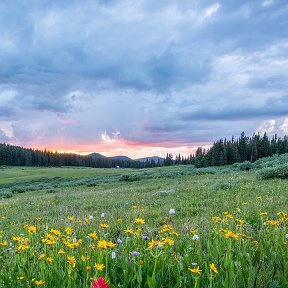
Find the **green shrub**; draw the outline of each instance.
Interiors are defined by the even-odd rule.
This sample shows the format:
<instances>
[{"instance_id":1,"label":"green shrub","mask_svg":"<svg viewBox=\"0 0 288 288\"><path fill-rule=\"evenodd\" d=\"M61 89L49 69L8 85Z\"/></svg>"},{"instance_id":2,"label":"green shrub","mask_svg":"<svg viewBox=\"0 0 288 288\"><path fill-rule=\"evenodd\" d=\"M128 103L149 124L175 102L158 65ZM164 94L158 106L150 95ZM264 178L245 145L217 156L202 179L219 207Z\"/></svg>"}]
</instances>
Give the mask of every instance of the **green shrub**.
<instances>
[{"instance_id":1,"label":"green shrub","mask_svg":"<svg viewBox=\"0 0 288 288\"><path fill-rule=\"evenodd\" d=\"M250 170L254 168L254 166L250 161L247 161L240 163L239 166L238 165L240 171L246 171Z\"/></svg>"},{"instance_id":2,"label":"green shrub","mask_svg":"<svg viewBox=\"0 0 288 288\"><path fill-rule=\"evenodd\" d=\"M256 172L256 176L260 179L265 179L263 180L276 178L283 179L288 179L288 163L285 164L281 164L277 165L278 166L264 168Z\"/></svg>"},{"instance_id":3,"label":"green shrub","mask_svg":"<svg viewBox=\"0 0 288 288\"><path fill-rule=\"evenodd\" d=\"M1 189L0 192L0 199L3 198L10 198L14 195L13 194L9 189Z\"/></svg>"}]
</instances>

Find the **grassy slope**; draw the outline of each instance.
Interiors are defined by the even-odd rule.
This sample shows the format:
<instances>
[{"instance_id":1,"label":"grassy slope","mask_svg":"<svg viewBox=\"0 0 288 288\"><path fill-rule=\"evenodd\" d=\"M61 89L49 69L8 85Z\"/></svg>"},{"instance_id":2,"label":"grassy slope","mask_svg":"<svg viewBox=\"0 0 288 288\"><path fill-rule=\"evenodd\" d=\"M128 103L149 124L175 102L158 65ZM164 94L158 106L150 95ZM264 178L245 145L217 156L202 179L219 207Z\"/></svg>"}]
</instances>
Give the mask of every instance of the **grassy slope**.
<instances>
[{"instance_id":1,"label":"grassy slope","mask_svg":"<svg viewBox=\"0 0 288 288\"><path fill-rule=\"evenodd\" d=\"M44 179L51 179L55 177L60 177L66 179L71 179L71 178L75 179L83 177L89 177L105 175L118 175L124 172L119 169L106 169L84 168L78 168L70 167L58 168L36 167L8 167L2 166L0 169L0 185L3 184L26 182L36 181ZM129 170L128 168L124 171Z\"/></svg>"},{"instance_id":2,"label":"grassy slope","mask_svg":"<svg viewBox=\"0 0 288 288\"><path fill-rule=\"evenodd\" d=\"M9 214L13 213L13 219L17 222L35 218L41 214L56 221L71 214L83 217L92 214L99 215L103 212L113 215L125 213L129 215L132 205L137 204L145 205L147 221L160 223L171 207L177 210L177 214L172 220L183 227L198 224L212 213L219 213L228 209L242 207L243 202L248 202L248 206L252 208L255 204L255 200L258 195L266 198L261 204L262 209L272 213L277 206L277 211L284 210L288 205L287 199L288 191L287 180L270 180L266 181L255 179L254 171L249 172L236 172L199 175L181 175L167 178L145 179L133 182L123 182L103 183L93 187L79 186L58 188L49 193L45 190L16 194L10 199L1 202L14 208L9 210ZM114 170L86 169L71 169L61 168L40 169L25 168L24 170L29 176L23 176L25 180L29 177L36 179L43 176L50 177L61 175L78 178L86 173L91 175L101 173L122 173L129 174L128 170L119 171ZM160 190L169 190L173 189L177 192L170 194L156 194ZM18 169L13 167L10 171L14 180L14 172ZM169 168L170 172L176 168Z\"/></svg>"},{"instance_id":3,"label":"grassy slope","mask_svg":"<svg viewBox=\"0 0 288 288\"><path fill-rule=\"evenodd\" d=\"M146 220L145 228L151 236L164 224L171 224L182 236L190 239L187 244L191 246L191 239L186 234L194 227L198 227L198 234L202 240L203 245L213 245L215 238L206 238L211 226L211 216L223 216L222 212L227 211L237 218L243 219L252 226L260 227L262 221L259 214L264 211L269 213L269 219L275 219L279 211L287 211L288 203L287 199L288 191L287 180L274 179L265 181L257 179L253 170L246 172L237 172L227 169L226 173L216 170L211 174L212 169L199 174L189 173L195 171L187 166L183 167L168 167L144 171L84 169L59 168L12 168L6 169L6 179L13 179L19 181L17 174L19 169L25 180L29 179L33 181L39 178L60 176L68 178L73 177L78 178L99 175L113 175L113 173L133 174L138 173L151 173L167 175L171 173L170 177L152 177L131 182L115 181L101 182L94 186L56 187L52 192L45 189L18 194L14 194L12 198L0 200L0 228L3 232L2 241L23 232L23 224L34 224L36 216L43 218L37 228L42 235L46 225L63 231L67 225L71 226L79 233L78 237L83 237L82 233L87 233L98 229L100 223L104 221L110 224L109 236L114 242L117 237L124 237L124 229L133 226L135 217L142 217ZM248 267L243 273L252 277L247 283L256 283L256 287L271 287L271 278L274 272L264 265L257 273L257 263ZM230 281L230 287L236 287L238 281L247 281L242 276L238 276L233 272L235 279L227 280L225 274L227 269L222 258L215 264L222 268L221 274L215 278L216 285L229 285L224 281ZM257 231L251 240L259 240L261 246L259 259L260 263L275 254L274 250L266 247L266 240L261 244L261 238L266 233L259 228L259 236ZM120 274L120 280L111 271L110 282L120 282L125 287L137 287L132 284L125 284L132 272L126 267L125 261L118 264L128 269L126 274ZM94 221L85 226L76 222L67 223L67 215L72 215L77 219L82 219L90 215L94 215ZM212 255L217 255L218 249L224 256L226 241L223 236L219 236L219 249L210 247ZM53 273L38 276L46 280L47 287L55 287ZM285 271L277 271L275 286L285 284ZM196 256L190 253L183 273L190 273L187 269ZM187 278L181 278L184 283L182 287L192 287L192 275ZM287 231L281 229L276 230L281 240L277 240L283 247L284 236ZM180 253L184 253L186 241L178 239L178 248ZM207 272L208 259L198 260L202 269ZM284 267L285 254L276 256L280 266ZM168 212L171 207L177 211L174 216L168 218ZM239 261L237 265L244 265L246 257L239 255ZM116 221L116 217L122 217L124 221L120 228ZM203 275L203 287L208 287L207 277ZM8 270L14 278L20 273ZM172 193L157 193L162 190L172 190ZM33 270L28 273L31 278L35 277ZM267 245L277 245L271 240ZM99 217L104 211L105 219ZM220 257L213 256L213 262ZM74 281L78 281L80 277L76 276ZM251 248L244 247L250 253ZM162 287L171 287L167 283ZM249 235L255 233L249 230ZM1 273L6 273L4 267ZM253 278L260 279L254 282ZM57 253L53 257L58 258Z\"/></svg>"}]
</instances>

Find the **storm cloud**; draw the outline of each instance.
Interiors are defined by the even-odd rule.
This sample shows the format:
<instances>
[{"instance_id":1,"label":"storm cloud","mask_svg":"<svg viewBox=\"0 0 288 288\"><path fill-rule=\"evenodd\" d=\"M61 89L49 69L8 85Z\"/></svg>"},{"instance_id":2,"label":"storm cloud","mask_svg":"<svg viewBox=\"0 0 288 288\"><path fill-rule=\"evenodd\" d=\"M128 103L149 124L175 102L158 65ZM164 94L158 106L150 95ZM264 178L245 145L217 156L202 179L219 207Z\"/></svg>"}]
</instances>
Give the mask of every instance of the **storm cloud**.
<instances>
[{"instance_id":1,"label":"storm cloud","mask_svg":"<svg viewBox=\"0 0 288 288\"><path fill-rule=\"evenodd\" d=\"M243 131L249 134L266 130L270 133L287 134L288 104L288 4L286 0L239 1L185 0L181 1L167 0L154 1L150 0L89 1L11 1L5 0L0 2L0 140L24 146L57 148L82 152L106 152L111 154L123 151L129 153L129 147L138 147L142 151L147 146L178 148L184 146L189 150L199 144L207 145L220 138L239 134Z\"/></svg>"}]
</instances>

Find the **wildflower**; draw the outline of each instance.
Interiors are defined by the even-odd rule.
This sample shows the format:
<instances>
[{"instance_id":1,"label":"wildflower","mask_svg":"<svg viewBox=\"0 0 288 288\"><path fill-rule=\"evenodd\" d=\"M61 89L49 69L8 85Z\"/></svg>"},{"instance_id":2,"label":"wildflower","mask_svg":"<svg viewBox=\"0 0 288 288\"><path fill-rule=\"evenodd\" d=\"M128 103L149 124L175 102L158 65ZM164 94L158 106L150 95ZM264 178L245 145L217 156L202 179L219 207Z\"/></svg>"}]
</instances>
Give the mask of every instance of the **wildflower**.
<instances>
[{"instance_id":1,"label":"wildflower","mask_svg":"<svg viewBox=\"0 0 288 288\"><path fill-rule=\"evenodd\" d=\"M285 239L287 239L288 241L288 234L285 234Z\"/></svg>"},{"instance_id":2,"label":"wildflower","mask_svg":"<svg viewBox=\"0 0 288 288\"><path fill-rule=\"evenodd\" d=\"M61 254L65 254L65 251L62 249L61 248L58 252L58 254L63 255Z\"/></svg>"},{"instance_id":3,"label":"wildflower","mask_svg":"<svg viewBox=\"0 0 288 288\"><path fill-rule=\"evenodd\" d=\"M47 257L46 260L46 262L51 263L52 263L54 259L51 257Z\"/></svg>"},{"instance_id":4,"label":"wildflower","mask_svg":"<svg viewBox=\"0 0 288 288\"><path fill-rule=\"evenodd\" d=\"M67 227L65 230L65 231L67 235L71 235L73 233L73 229L71 227Z\"/></svg>"},{"instance_id":5,"label":"wildflower","mask_svg":"<svg viewBox=\"0 0 288 288\"><path fill-rule=\"evenodd\" d=\"M67 262L73 267L71 268L75 268L76 264L76 260L74 256L68 256L67 258Z\"/></svg>"},{"instance_id":6,"label":"wildflower","mask_svg":"<svg viewBox=\"0 0 288 288\"><path fill-rule=\"evenodd\" d=\"M201 275L202 270L199 269L199 266L196 267L198 268L188 268L188 270L197 275Z\"/></svg>"},{"instance_id":7,"label":"wildflower","mask_svg":"<svg viewBox=\"0 0 288 288\"><path fill-rule=\"evenodd\" d=\"M221 220L219 216L214 216L213 218L212 216L212 221L215 223L219 222Z\"/></svg>"},{"instance_id":8,"label":"wildflower","mask_svg":"<svg viewBox=\"0 0 288 288\"><path fill-rule=\"evenodd\" d=\"M140 254L140 252L136 251L132 251L131 254L133 256L139 256Z\"/></svg>"},{"instance_id":9,"label":"wildflower","mask_svg":"<svg viewBox=\"0 0 288 288\"><path fill-rule=\"evenodd\" d=\"M34 226L27 226L27 229L30 234L35 234L36 232L36 227Z\"/></svg>"},{"instance_id":10,"label":"wildflower","mask_svg":"<svg viewBox=\"0 0 288 288\"><path fill-rule=\"evenodd\" d=\"M118 238L116 241L117 244L122 244L122 240Z\"/></svg>"},{"instance_id":11,"label":"wildflower","mask_svg":"<svg viewBox=\"0 0 288 288\"><path fill-rule=\"evenodd\" d=\"M143 235L142 238L144 240L148 240L150 238L146 235Z\"/></svg>"},{"instance_id":12,"label":"wildflower","mask_svg":"<svg viewBox=\"0 0 288 288\"><path fill-rule=\"evenodd\" d=\"M50 232L56 236L60 236L61 234L62 233L58 230L52 228L51 227Z\"/></svg>"},{"instance_id":13,"label":"wildflower","mask_svg":"<svg viewBox=\"0 0 288 288\"><path fill-rule=\"evenodd\" d=\"M171 230L173 230L173 227L170 225L166 225L168 224L164 225L160 231L158 232L161 233L165 233Z\"/></svg>"},{"instance_id":14,"label":"wildflower","mask_svg":"<svg viewBox=\"0 0 288 288\"><path fill-rule=\"evenodd\" d=\"M45 258L46 254L43 253L39 255L38 259L41 260Z\"/></svg>"},{"instance_id":15,"label":"wildflower","mask_svg":"<svg viewBox=\"0 0 288 288\"><path fill-rule=\"evenodd\" d=\"M104 218L105 217L105 213L101 213L101 218Z\"/></svg>"},{"instance_id":16,"label":"wildflower","mask_svg":"<svg viewBox=\"0 0 288 288\"><path fill-rule=\"evenodd\" d=\"M74 217L72 216L67 216L67 218L69 221L73 221L74 219Z\"/></svg>"},{"instance_id":17,"label":"wildflower","mask_svg":"<svg viewBox=\"0 0 288 288\"><path fill-rule=\"evenodd\" d=\"M89 265L85 267L86 271L87 271L91 270L91 266Z\"/></svg>"},{"instance_id":18,"label":"wildflower","mask_svg":"<svg viewBox=\"0 0 288 288\"><path fill-rule=\"evenodd\" d=\"M266 223L268 225L275 226L279 226L280 224L280 222L276 220L267 220Z\"/></svg>"},{"instance_id":19,"label":"wildflower","mask_svg":"<svg viewBox=\"0 0 288 288\"><path fill-rule=\"evenodd\" d=\"M148 249L152 249L154 247L161 248L164 244L165 243L160 241L154 240L152 240L152 241L148 243Z\"/></svg>"},{"instance_id":20,"label":"wildflower","mask_svg":"<svg viewBox=\"0 0 288 288\"><path fill-rule=\"evenodd\" d=\"M117 222L122 222L123 220L123 218L119 217L117 218Z\"/></svg>"},{"instance_id":21,"label":"wildflower","mask_svg":"<svg viewBox=\"0 0 288 288\"><path fill-rule=\"evenodd\" d=\"M239 237L240 236L232 231L230 231L228 230L224 235L224 236L226 239L233 238L237 240Z\"/></svg>"},{"instance_id":22,"label":"wildflower","mask_svg":"<svg viewBox=\"0 0 288 288\"><path fill-rule=\"evenodd\" d=\"M96 281L91 283L93 288L108 288L110 284L107 282L106 281L104 278L100 277L96 279Z\"/></svg>"},{"instance_id":23,"label":"wildflower","mask_svg":"<svg viewBox=\"0 0 288 288\"><path fill-rule=\"evenodd\" d=\"M13 236L12 239L14 242L20 242L22 238L21 237Z\"/></svg>"},{"instance_id":24,"label":"wildflower","mask_svg":"<svg viewBox=\"0 0 288 288\"><path fill-rule=\"evenodd\" d=\"M18 275L17 280L23 280L25 278L23 276L19 276Z\"/></svg>"},{"instance_id":25,"label":"wildflower","mask_svg":"<svg viewBox=\"0 0 288 288\"><path fill-rule=\"evenodd\" d=\"M174 209L171 208L169 211L169 215L175 215L175 213L176 213Z\"/></svg>"},{"instance_id":26,"label":"wildflower","mask_svg":"<svg viewBox=\"0 0 288 288\"><path fill-rule=\"evenodd\" d=\"M96 233L94 231L93 233L89 233L88 236L94 240L96 240L98 237Z\"/></svg>"},{"instance_id":27,"label":"wildflower","mask_svg":"<svg viewBox=\"0 0 288 288\"><path fill-rule=\"evenodd\" d=\"M162 241L170 246L173 246L174 244L174 240L168 238L164 238L166 239L162 239L164 240Z\"/></svg>"},{"instance_id":28,"label":"wildflower","mask_svg":"<svg viewBox=\"0 0 288 288\"><path fill-rule=\"evenodd\" d=\"M34 282L36 286L40 286L44 284L46 282L42 280L37 280Z\"/></svg>"},{"instance_id":29,"label":"wildflower","mask_svg":"<svg viewBox=\"0 0 288 288\"><path fill-rule=\"evenodd\" d=\"M199 239L199 237L196 233L194 236L193 234L192 240L194 241L198 241Z\"/></svg>"},{"instance_id":30,"label":"wildflower","mask_svg":"<svg viewBox=\"0 0 288 288\"><path fill-rule=\"evenodd\" d=\"M216 273L218 273L218 271L214 263L212 263L208 266L210 267L210 271Z\"/></svg>"},{"instance_id":31,"label":"wildflower","mask_svg":"<svg viewBox=\"0 0 288 288\"><path fill-rule=\"evenodd\" d=\"M136 218L134 222L136 224L145 224L145 220L142 218Z\"/></svg>"},{"instance_id":32,"label":"wildflower","mask_svg":"<svg viewBox=\"0 0 288 288\"><path fill-rule=\"evenodd\" d=\"M111 258L114 259L116 259L116 252L113 251L111 254Z\"/></svg>"},{"instance_id":33,"label":"wildflower","mask_svg":"<svg viewBox=\"0 0 288 288\"><path fill-rule=\"evenodd\" d=\"M106 267L105 266L104 264L96 263L95 262L94 267L97 271L104 271L102 270Z\"/></svg>"},{"instance_id":34,"label":"wildflower","mask_svg":"<svg viewBox=\"0 0 288 288\"><path fill-rule=\"evenodd\" d=\"M263 216L267 216L268 214L268 212L262 212L258 215Z\"/></svg>"},{"instance_id":35,"label":"wildflower","mask_svg":"<svg viewBox=\"0 0 288 288\"><path fill-rule=\"evenodd\" d=\"M41 217L37 217L34 219L38 222L39 222L43 219Z\"/></svg>"},{"instance_id":36,"label":"wildflower","mask_svg":"<svg viewBox=\"0 0 288 288\"><path fill-rule=\"evenodd\" d=\"M105 228L103 229L109 228L109 225L107 223L104 223L100 224L101 228Z\"/></svg>"},{"instance_id":37,"label":"wildflower","mask_svg":"<svg viewBox=\"0 0 288 288\"><path fill-rule=\"evenodd\" d=\"M92 215L89 215L88 219L91 220L94 218Z\"/></svg>"}]
</instances>

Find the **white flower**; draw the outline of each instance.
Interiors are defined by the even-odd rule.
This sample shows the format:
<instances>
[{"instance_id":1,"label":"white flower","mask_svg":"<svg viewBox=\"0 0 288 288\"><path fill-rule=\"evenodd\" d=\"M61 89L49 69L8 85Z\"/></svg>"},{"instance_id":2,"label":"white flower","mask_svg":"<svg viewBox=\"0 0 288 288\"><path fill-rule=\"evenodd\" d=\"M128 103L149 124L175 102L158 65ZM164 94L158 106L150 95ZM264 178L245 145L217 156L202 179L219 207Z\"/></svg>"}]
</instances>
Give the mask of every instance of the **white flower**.
<instances>
[{"instance_id":1,"label":"white flower","mask_svg":"<svg viewBox=\"0 0 288 288\"><path fill-rule=\"evenodd\" d=\"M116 253L113 251L111 254L112 259L116 259Z\"/></svg>"},{"instance_id":2,"label":"white flower","mask_svg":"<svg viewBox=\"0 0 288 288\"><path fill-rule=\"evenodd\" d=\"M192 240L194 241L198 241L199 240L199 236L195 234L194 236L193 234Z\"/></svg>"},{"instance_id":3,"label":"white flower","mask_svg":"<svg viewBox=\"0 0 288 288\"><path fill-rule=\"evenodd\" d=\"M288 234L286 234L285 237L285 239L288 239Z\"/></svg>"},{"instance_id":4,"label":"white flower","mask_svg":"<svg viewBox=\"0 0 288 288\"><path fill-rule=\"evenodd\" d=\"M169 211L169 215L174 215L176 213L174 209L171 208Z\"/></svg>"},{"instance_id":5,"label":"white flower","mask_svg":"<svg viewBox=\"0 0 288 288\"><path fill-rule=\"evenodd\" d=\"M77 238L75 236L73 239L74 244L76 241L77 243Z\"/></svg>"},{"instance_id":6,"label":"white flower","mask_svg":"<svg viewBox=\"0 0 288 288\"><path fill-rule=\"evenodd\" d=\"M105 213L104 212L101 214L101 218L104 218L105 217Z\"/></svg>"},{"instance_id":7,"label":"white flower","mask_svg":"<svg viewBox=\"0 0 288 288\"><path fill-rule=\"evenodd\" d=\"M92 220L94 217L91 215L89 215L89 220Z\"/></svg>"}]
</instances>

